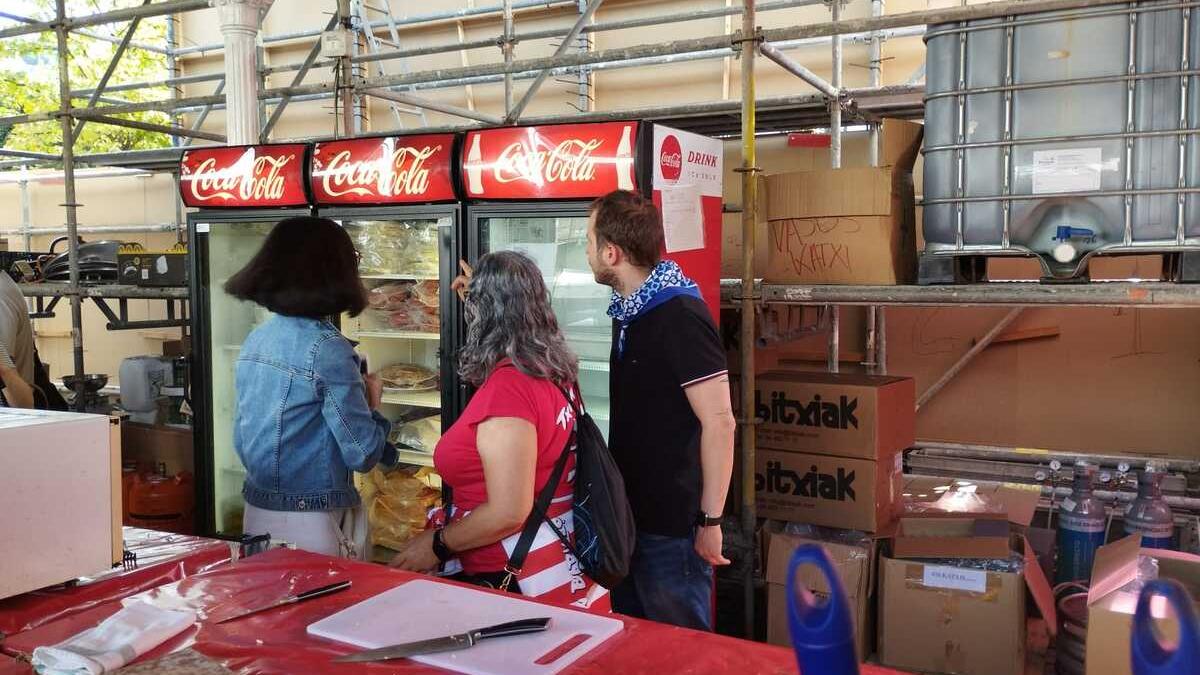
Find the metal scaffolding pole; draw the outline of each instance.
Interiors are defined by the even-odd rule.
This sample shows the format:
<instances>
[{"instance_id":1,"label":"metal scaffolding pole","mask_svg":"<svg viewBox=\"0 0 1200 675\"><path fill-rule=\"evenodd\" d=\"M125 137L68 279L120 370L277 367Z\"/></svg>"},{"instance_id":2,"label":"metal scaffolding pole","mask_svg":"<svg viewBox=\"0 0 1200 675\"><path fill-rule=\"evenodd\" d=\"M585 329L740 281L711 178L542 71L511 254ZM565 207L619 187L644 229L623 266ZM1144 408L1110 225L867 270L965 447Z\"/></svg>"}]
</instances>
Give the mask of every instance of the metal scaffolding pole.
<instances>
[{"instance_id":1,"label":"metal scaffolding pole","mask_svg":"<svg viewBox=\"0 0 1200 675\"><path fill-rule=\"evenodd\" d=\"M567 53L582 30L593 16L604 0L590 0L587 7L564 38L556 50L554 57L559 57ZM507 113L504 123L511 124L517 122L524 111L549 75L550 69L544 69L539 72L536 78L526 91L523 97L514 107L510 106L506 108ZM511 90L511 75L506 81L506 88Z\"/></svg>"},{"instance_id":2,"label":"metal scaffolding pole","mask_svg":"<svg viewBox=\"0 0 1200 675\"><path fill-rule=\"evenodd\" d=\"M80 110L75 113L80 119L79 126L86 120L111 125L146 131L166 134L173 137L186 137L213 141L219 143L227 143L227 137L220 134L138 121L118 118L103 115L87 113Z\"/></svg>"},{"instance_id":3,"label":"metal scaffolding pole","mask_svg":"<svg viewBox=\"0 0 1200 675\"><path fill-rule=\"evenodd\" d=\"M85 27L128 21L138 17L145 18L154 17L209 8L209 0L167 0L169 1L99 13L81 17L67 17L64 12L57 15L54 21L36 22L0 30L0 39L56 30L60 28L70 31Z\"/></svg>"},{"instance_id":4,"label":"metal scaffolding pole","mask_svg":"<svg viewBox=\"0 0 1200 675\"><path fill-rule=\"evenodd\" d=\"M429 110L497 126L504 124L504 120L496 116L471 110L447 103L441 103L417 96L390 91L383 89L373 89L365 93L369 96Z\"/></svg>"},{"instance_id":5,"label":"metal scaffolding pole","mask_svg":"<svg viewBox=\"0 0 1200 675\"><path fill-rule=\"evenodd\" d=\"M811 85L835 103L839 100L842 93L838 87L822 78L818 75L786 55L775 46L769 43L764 43L759 47L762 55Z\"/></svg>"},{"instance_id":6,"label":"metal scaffolding pole","mask_svg":"<svg viewBox=\"0 0 1200 675\"><path fill-rule=\"evenodd\" d=\"M71 309L73 364L77 383L75 391L75 408L82 412L84 403L83 391L85 370L82 333L82 299L78 294L80 274L76 193L74 174L74 138L72 126L69 69L68 31L66 21L65 0L56 0L56 29L59 89L61 115L60 120L62 135L62 159L64 170L64 202L68 243L69 287L73 293L70 299Z\"/></svg>"},{"instance_id":7,"label":"metal scaffolding pole","mask_svg":"<svg viewBox=\"0 0 1200 675\"><path fill-rule=\"evenodd\" d=\"M101 78L96 86L92 91L86 106L88 108L93 108L103 93L129 45L134 34L141 21L141 17L135 17L130 22L122 39L110 60ZM79 120L74 129L71 143L78 142L82 131L88 120L84 118ZM143 6L150 4L150 0L143 0Z\"/></svg>"},{"instance_id":8,"label":"metal scaffolding pole","mask_svg":"<svg viewBox=\"0 0 1200 675\"><path fill-rule=\"evenodd\" d=\"M999 321L978 341L965 353L933 384L921 394L916 403L916 408L918 412L973 360L980 353L990 345L1000 333L1020 316L1025 308L1017 307L1012 309Z\"/></svg>"},{"instance_id":9,"label":"metal scaffolding pole","mask_svg":"<svg viewBox=\"0 0 1200 675\"><path fill-rule=\"evenodd\" d=\"M504 72L504 109L507 113L513 109L514 94L513 89L513 74L510 69L514 59L513 24L513 13L512 0L504 0L503 7L503 33L501 43L501 48L505 67Z\"/></svg>"},{"instance_id":10,"label":"metal scaffolding pole","mask_svg":"<svg viewBox=\"0 0 1200 675\"><path fill-rule=\"evenodd\" d=\"M293 97L284 95L273 110L271 115L264 125L260 135L260 142L266 142ZM301 85L304 79L316 61L320 53L321 42L317 40L311 48L296 74L293 78L290 86L295 87ZM329 30L337 25L339 19L336 14L330 18L325 30Z\"/></svg>"},{"instance_id":11,"label":"metal scaffolding pole","mask_svg":"<svg viewBox=\"0 0 1200 675\"><path fill-rule=\"evenodd\" d=\"M743 247L742 266L740 346L741 362L740 392L741 396L741 533L746 542L753 542L757 524L755 476L756 456L755 356L754 352L755 338L754 257L758 207L757 188L759 168L756 162L756 119L755 58L760 40L756 23L755 0L743 0L742 27L736 43L741 49L741 84L742 164L740 168L742 187L742 235ZM753 639L755 634L754 566L752 557L744 567L744 625L746 639ZM748 555L754 556L754 548L751 544Z\"/></svg>"},{"instance_id":12,"label":"metal scaffolding pole","mask_svg":"<svg viewBox=\"0 0 1200 675\"><path fill-rule=\"evenodd\" d=\"M831 101L830 106L830 131L831 139L830 148L831 168L836 169L841 168L842 140L842 108L838 101ZM843 77L843 44L840 34L834 34L832 42L832 85L835 91L841 91ZM842 0L832 0L830 6L833 23L837 25L840 21L841 5ZM837 355L833 354L832 358L836 364Z\"/></svg>"},{"instance_id":13,"label":"metal scaffolding pole","mask_svg":"<svg viewBox=\"0 0 1200 675\"><path fill-rule=\"evenodd\" d=\"M404 19L394 19L397 27L427 25L440 22L454 22L466 19L475 19L503 13L501 5L477 8L472 7L453 11L414 16ZM576 0L516 0L512 3L513 11L532 10L545 10L560 6L573 6ZM263 44L270 44L319 37L321 32L309 30L292 33L267 36L262 37ZM224 47L221 43L182 48L176 51L177 57L191 54L220 52ZM363 29L375 29L390 28L388 21L375 21ZM494 39L482 46L489 47L497 45Z\"/></svg>"}]
</instances>

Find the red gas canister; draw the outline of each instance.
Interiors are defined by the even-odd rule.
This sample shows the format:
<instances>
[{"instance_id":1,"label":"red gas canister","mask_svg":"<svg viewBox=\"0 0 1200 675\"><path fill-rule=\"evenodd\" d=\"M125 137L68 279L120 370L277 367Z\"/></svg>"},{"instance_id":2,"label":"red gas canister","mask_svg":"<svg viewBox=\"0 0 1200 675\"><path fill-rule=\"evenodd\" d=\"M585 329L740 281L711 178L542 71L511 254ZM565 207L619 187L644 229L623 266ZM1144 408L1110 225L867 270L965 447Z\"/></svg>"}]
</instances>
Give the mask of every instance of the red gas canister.
<instances>
[{"instance_id":1,"label":"red gas canister","mask_svg":"<svg viewBox=\"0 0 1200 675\"><path fill-rule=\"evenodd\" d=\"M182 472L174 476L159 474L137 475L133 480L129 493L127 524L148 529L186 534L193 534L194 489L190 473Z\"/></svg>"}]
</instances>

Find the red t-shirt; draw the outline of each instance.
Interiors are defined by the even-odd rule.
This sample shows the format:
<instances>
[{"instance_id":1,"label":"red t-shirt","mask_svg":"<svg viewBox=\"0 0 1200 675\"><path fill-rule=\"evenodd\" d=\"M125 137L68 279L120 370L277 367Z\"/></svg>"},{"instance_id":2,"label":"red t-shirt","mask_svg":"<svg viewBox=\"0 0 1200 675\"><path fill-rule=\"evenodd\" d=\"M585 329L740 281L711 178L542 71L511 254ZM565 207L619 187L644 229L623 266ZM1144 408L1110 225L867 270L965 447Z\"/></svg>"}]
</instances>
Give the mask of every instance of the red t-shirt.
<instances>
[{"instance_id":1,"label":"red t-shirt","mask_svg":"<svg viewBox=\"0 0 1200 675\"><path fill-rule=\"evenodd\" d=\"M523 374L506 359L501 362L476 392L460 417L440 439L434 453L435 468L452 490L452 500L456 511L455 520L487 501L488 497L482 463L476 440L477 425L491 418L510 417L526 420L535 426L538 446L534 498L546 484L571 435L575 422L573 410L553 382ZM501 572L507 563L507 556L501 544L497 543L458 554L466 573ZM571 495L575 458L570 456L555 498Z\"/></svg>"}]
</instances>

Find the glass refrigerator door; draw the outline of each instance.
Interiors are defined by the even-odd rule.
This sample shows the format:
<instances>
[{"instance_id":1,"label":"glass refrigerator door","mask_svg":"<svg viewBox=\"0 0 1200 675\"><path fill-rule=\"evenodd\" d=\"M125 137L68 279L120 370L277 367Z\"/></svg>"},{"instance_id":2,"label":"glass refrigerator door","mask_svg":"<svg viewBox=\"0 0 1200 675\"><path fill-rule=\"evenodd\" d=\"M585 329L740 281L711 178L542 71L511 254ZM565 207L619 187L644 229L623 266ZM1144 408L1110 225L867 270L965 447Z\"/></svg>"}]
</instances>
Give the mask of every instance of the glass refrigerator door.
<instances>
[{"instance_id":1,"label":"glass refrigerator door","mask_svg":"<svg viewBox=\"0 0 1200 675\"><path fill-rule=\"evenodd\" d=\"M244 223L211 223L208 238L209 278L205 280L210 292L210 325L211 417L213 438L214 500L217 531L232 534L241 533L244 503L241 495L245 472L233 444L233 429L236 401L234 375L235 363L243 343L250 331L269 318L270 312L254 304L233 298L224 292L224 284L256 254L275 222L248 222Z\"/></svg>"},{"instance_id":2,"label":"glass refrigerator door","mask_svg":"<svg viewBox=\"0 0 1200 675\"><path fill-rule=\"evenodd\" d=\"M359 342L358 352L366 356L370 370L379 373L384 381L382 413L394 423L391 439L399 451L403 462L421 466L432 466L432 453L441 432L441 395L439 391L439 352L441 333L439 272L440 240L442 228L452 227L452 217L443 216L362 220L343 219L342 223L353 239L360 255L360 273L368 291L369 307L357 317L342 317L343 330L349 338Z\"/></svg>"},{"instance_id":3,"label":"glass refrigerator door","mask_svg":"<svg viewBox=\"0 0 1200 675\"><path fill-rule=\"evenodd\" d=\"M579 383L589 412L607 439L609 422L609 363L612 334L612 321L606 314L612 291L607 287L596 283L586 257L587 217L522 216L518 217L488 217L480 220L480 240L487 251L516 250L529 255L540 267L551 296L553 309L570 346L580 359Z\"/></svg>"}]
</instances>

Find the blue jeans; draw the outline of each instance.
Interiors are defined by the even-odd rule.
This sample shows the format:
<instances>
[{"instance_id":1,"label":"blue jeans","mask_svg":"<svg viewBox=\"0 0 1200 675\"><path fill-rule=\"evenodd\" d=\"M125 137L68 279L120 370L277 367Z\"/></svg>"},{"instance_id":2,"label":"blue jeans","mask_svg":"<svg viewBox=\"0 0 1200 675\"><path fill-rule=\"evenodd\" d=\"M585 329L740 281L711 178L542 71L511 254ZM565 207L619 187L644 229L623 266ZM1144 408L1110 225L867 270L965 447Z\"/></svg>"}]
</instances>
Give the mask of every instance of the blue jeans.
<instances>
[{"instance_id":1,"label":"blue jeans","mask_svg":"<svg viewBox=\"0 0 1200 675\"><path fill-rule=\"evenodd\" d=\"M698 630L711 631L712 597L712 567L695 552L693 538L676 538L644 533L638 533L630 574L612 593L613 611L631 616Z\"/></svg>"}]
</instances>

